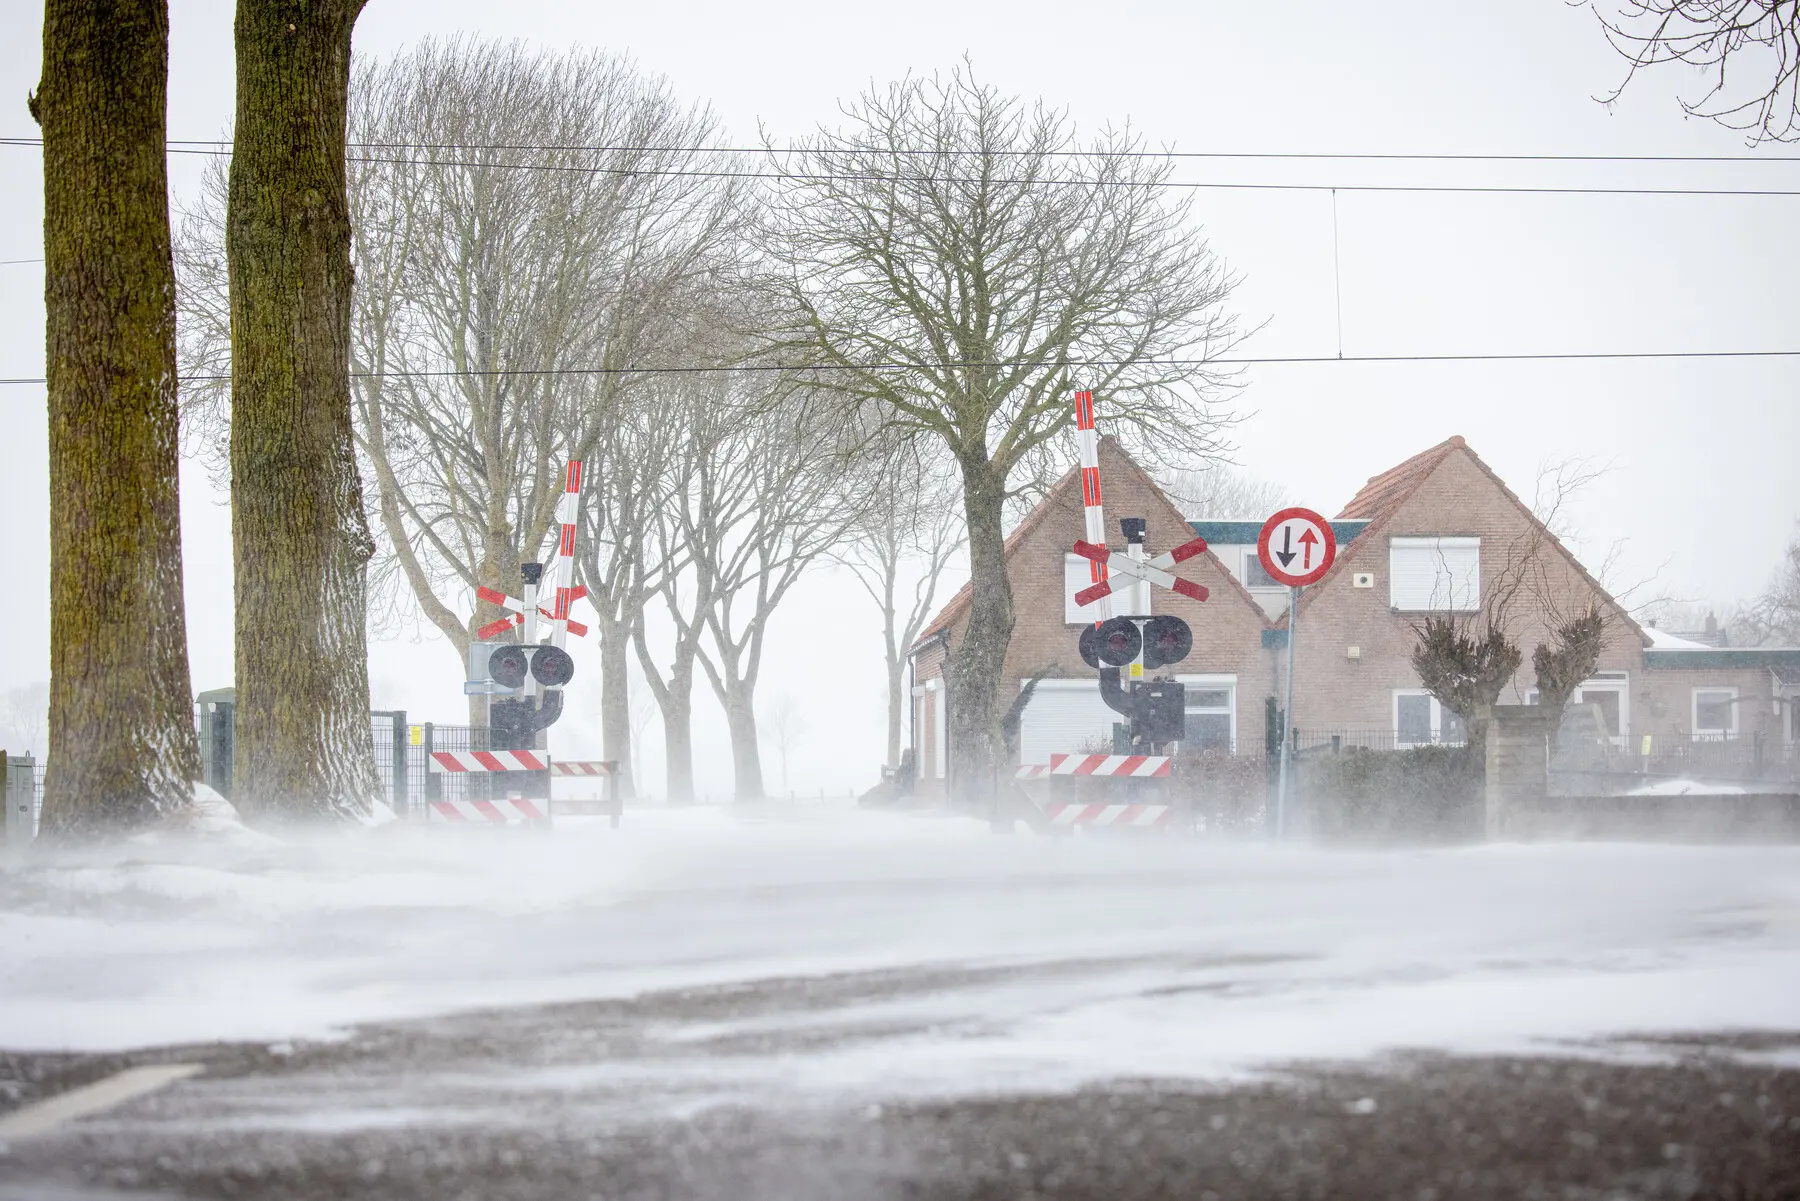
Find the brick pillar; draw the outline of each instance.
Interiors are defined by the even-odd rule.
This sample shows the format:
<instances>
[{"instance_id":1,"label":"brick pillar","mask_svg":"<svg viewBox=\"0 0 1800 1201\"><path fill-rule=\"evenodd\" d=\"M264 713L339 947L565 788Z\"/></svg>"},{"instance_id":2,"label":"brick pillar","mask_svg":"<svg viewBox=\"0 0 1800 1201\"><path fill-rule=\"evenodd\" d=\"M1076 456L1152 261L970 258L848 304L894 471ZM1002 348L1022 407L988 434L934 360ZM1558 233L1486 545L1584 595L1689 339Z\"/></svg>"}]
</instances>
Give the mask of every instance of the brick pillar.
<instances>
[{"instance_id":1,"label":"brick pillar","mask_svg":"<svg viewBox=\"0 0 1800 1201\"><path fill-rule=\"evenodd\" d=\"M1548 793L1549 733L1548 712L1539 706L1496 706L1490 708L1486 739L1485 788L1486 834L1491 841L1519 831L1512 819L1515 807L1543 801Z\"/></svg>"}]
</instances>

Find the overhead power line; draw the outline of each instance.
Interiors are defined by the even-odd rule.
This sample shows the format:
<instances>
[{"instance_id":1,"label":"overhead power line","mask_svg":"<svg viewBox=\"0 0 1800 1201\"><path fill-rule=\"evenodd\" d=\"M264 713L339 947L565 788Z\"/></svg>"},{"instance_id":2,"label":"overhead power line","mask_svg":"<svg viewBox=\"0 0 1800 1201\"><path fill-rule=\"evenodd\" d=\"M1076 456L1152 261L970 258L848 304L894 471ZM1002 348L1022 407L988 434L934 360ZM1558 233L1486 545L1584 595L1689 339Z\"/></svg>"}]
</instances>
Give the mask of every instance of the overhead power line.
<instances>
[{"instance_id":1,"label":"overhead power line","mask_svg":"<svg viewBox=\"0 0 1800 1201\"><path fill-rule=\"evenodd\" d=\"M981 152L996 157L1120 158L1228 161L1391 161L1633 163L1800 163L1800 155L1747 154L1743 155L1692 155L1452 153L1201 151L1107 150L995 150ZM676 145L612 145L573 143L449 143L416 141L412 142L347 142L353 149L387 149L633 153L818 154L841 155L868 153L858 148ZM229 149L232 139L169 139L168 147L206 147ZM919 148L900 151L907 155L939 157L968 157L977 152L947 148ZM0 144L42 146L41 137L3 137Z\"/></svg>"},{"instance_id":2,"label":"overhead power line","mask_svg":"<svg viewBox=\"0 0 1800 1201\"><path fill-rule=\"evenodd\" d=\"M1022 178L856 172L852 173L706 168L668 168L565 163L534 163L422 157L387 157L349 153L347 161L373 165L539 171L633 177L771 180L801 183L904 182L942 184L1076 186L1202 190L1257 190L1261 191L1389 193L1783 197L1800 196L1800 188L1673 187L1312 183L1174 180L1120 180L1086 177ZM169 153L216 157L228 154L227 143L192 143L171 146ZM39 140L9 139L0 144L41 145ZM1655 161L1740 161L1667 158ZM483 147L457 146L460 151L484 151ZM600 152L610 148L573 148ZM648 148L617 148L649 152ZM1161 157L1145 151L1143 157ZM1397 159L1420 156L1392 156Z\"/></svg>"},{"instance_id":3,"label":"overhead power line","mask_svg":"<svg viewBox=\"0 0 1800 1201\"><path fill-rule=\"evenodd\" d=\"M1276 365L1536 361L1609 361L1745 358L1800 358L1800 350L1737 350L1729 351L1480 353L1340 356L1336 355L1237 357L1143 360L1137 365L1182 367ZM918 364L895 361L845 366L810 364L753 364L734 366L691 364L549 369L510 368L469 371L415 371L349 372L353 379L483 378L636 375L735 372L780 373L987 368L1004 368L1035 365L1035 360L997 360ZM1083 360L1062 365L1071 370L1130 366L1134 363L1122 360ZM228 375L182 376L181 384L229 382ZM45 385L44 377L0 378L0 385Z\"/></svg>"}]
</instances>

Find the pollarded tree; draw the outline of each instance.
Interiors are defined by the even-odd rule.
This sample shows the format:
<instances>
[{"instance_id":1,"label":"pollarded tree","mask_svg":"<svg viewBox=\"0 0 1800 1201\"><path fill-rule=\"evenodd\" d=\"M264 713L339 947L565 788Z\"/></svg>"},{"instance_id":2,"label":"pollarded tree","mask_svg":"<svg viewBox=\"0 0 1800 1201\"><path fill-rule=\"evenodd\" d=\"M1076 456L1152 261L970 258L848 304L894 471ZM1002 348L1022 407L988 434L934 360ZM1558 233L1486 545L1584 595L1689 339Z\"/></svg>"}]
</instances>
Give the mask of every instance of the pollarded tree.
<instances>
[{"instance_id":1,"label":"pollarded tree","mask_svg":"<svg viewBox=\"0 0 1800 1201\"><path fill-rule=\"evenodd\" d=\"M350 393L351 231L346 186L346 118L351 32L365 0L320 0L301 6L279 0L239 0L236 17L236 118L225 226L230 298L232 400L229 442L234 546L236 713L233 798L249 817L292 817L366 812L377 789L369 728L366 647L366 567L373 551L358 470Z\"/></svg>"},{"instance_id":2,"label":"pollarded tree","mask_svg":"<svg viewBox=\"0 0 1800 1201\"><path fill-rule=\"evenodd\" d=\"M781 174L771 190L774 271L792 322L781 353L817 366L816 379L881 425L942 441L960 476L972 585L972 615L950 662L950 752L964 802L981 807L993 799L1001 747L996 693L1015 618L1003 554L1003 516L1010 493L1036 482L1053 448L1069 460L1073 387L1092 388L1106 428L1154 463L1210 457L1220 449L1221 418L1208 399L1230 378L1206 362L1235 340L1235 324L1223 306L1234 284L1192 223L1185 194L1169 189L1170 161L1140 154L1142 141L1129 131L1108 131L1083 142L1065 113L980 85L965 64L945 78L909 79L869 91L844 108L846 122L769 157Z\"/></svg>"},{"instance_id":3,"label":"pollarded tree","mask_svg":"<svg viewBox=\"0 0 1800 1201\"><path fill-rule=\"evenodd\" d=\"M73 834L132 828L187 806L201 765L191 716L179 523L175 311L165 156L168 20L165 0L49 0L45 7L43 74L30 108L43 130L50 508L51 684L49 703L49 766L42 819L45 832Z\"/></svg>"}]
</instances>

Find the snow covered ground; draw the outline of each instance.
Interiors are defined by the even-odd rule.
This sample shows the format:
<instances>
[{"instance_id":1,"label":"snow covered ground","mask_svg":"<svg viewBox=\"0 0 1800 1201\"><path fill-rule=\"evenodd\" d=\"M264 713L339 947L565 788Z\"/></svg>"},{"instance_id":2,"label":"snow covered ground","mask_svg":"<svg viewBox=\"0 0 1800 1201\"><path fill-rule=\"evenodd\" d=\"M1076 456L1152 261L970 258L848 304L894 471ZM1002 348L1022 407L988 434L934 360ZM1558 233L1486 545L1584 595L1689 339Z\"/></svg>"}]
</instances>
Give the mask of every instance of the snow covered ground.
<instances>
[{"instance_id":1,"label":"snow covered ground","mask_svg":"<svg viewBox=\"0 0 1800 1201\"><path fill-rule=\"evenodd\" d=\"M683 1074L752 1074L785 1090L848 1088L928 1093L1054 1087L1119 1076L1220 1077L1295 1058L1356 1056L1388 1049L1527 1050L1613 1034L1800 1028L1800 847L1689 847L1577 844L1344 852L1140 837L998 838L982 824L942 815L855 812L833 807L746 816L719 809L630 811L621 830L567 821L553 833L384 827L281 841L239 831L8 860L0 870L0 1048L43 1050L126 1048L178 1042L332 1037L359 1022L785 978L892 970L913 983L840 1003L672 1017L660 1033ZM742 1060L675 1054L682 1043L773 1035L791 1050ZM893 1030L892 1037L792 1039L808 1030ZM639 1059L616 1070L665 1074Z\"/></svg>"}]
</instances>

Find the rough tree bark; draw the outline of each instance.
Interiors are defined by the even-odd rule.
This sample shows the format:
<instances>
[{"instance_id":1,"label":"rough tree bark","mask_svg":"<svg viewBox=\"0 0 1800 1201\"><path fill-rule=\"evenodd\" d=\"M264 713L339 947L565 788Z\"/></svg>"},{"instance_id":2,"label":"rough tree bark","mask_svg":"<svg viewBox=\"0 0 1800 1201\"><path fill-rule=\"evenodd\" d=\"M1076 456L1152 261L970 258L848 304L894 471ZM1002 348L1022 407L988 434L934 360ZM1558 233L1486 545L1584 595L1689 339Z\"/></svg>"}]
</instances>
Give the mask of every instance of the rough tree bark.
<instances>
[{"instance_id":1,"label":"rough tree bark","mask_svg":"<svg viewBox=\"0 0 1800 1201\"><path fill-rule=\"evenodd\" d=\"M998 687L1014 623L1013 596L1005 567L1003 517L1006 481L985 456L966 454L958 457L963 479L971 574L971 615L962 639L951 651L948 674L951 703L948 715L950 771L957 795L971 807L983 812L997 798L997 773L1005 757L997 719L1003 707L996 706Z\"/></svg>"},{"instance_id":2,"label":"rough tree bark","mask_svg":"<svg viewBox=\"0 0 1800 1201\"><path fill-rule=\"evenodd\" d=\"M179 531L175 303L165 158L168 20L166 0L47 0L41 87L29 104L43 131L51 555L51 668L48 771L42 821L46 834L77 834L138 826L188 804L201 761L191 714Z\"/></svg>"},{"instance_id":3,"label":"rough tree bark","mask_svg":"<svg viewBox=\"0 0 1800 1201\"><path fill-rule=\"evenodd\" d=\"M351 33L363 0L239 0L235 27L237 103L226 229L232 332L232 422L230 434L236 603L236 799L248 817L290 817L363 812L375 793L366 665L366 569L372 550L356 460L348 375L352 276L345 161L347 94Z\"/></svg>"}]
</instances>

